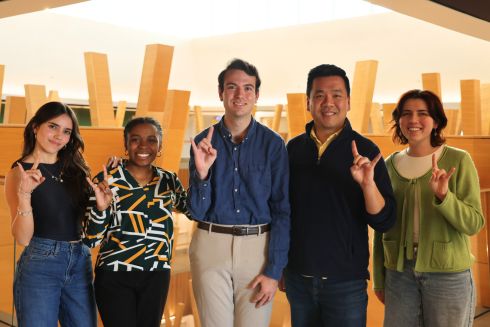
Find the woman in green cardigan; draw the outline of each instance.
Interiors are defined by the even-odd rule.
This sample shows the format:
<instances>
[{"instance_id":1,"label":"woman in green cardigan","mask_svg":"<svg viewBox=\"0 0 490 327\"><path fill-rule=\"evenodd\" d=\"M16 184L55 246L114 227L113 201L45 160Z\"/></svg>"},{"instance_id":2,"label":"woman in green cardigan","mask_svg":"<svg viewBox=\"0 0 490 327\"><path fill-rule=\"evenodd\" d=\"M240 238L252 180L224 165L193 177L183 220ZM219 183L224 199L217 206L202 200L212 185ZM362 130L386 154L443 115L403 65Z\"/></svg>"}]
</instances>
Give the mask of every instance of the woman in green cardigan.
<instances>
[{"instance_id":1,"label":"woman in green cardigan","mask_svg":"<svg viewBox=\"0 0 490 327\"><path fill-rule=\"evenodd\" d=\"M374 287L376 295L385 305L384 327L427 326L450 326L455 327L472 326L476 296L472 278L471 267L474 259L470 251L470 236L480 231L485 224L481 208L478 175L472 159L466 151L445 145L442 131L448 123L440 99L431 91L411 90L402 95L393 113L393 140L401 144L408 144L407 148L388 157L386 161L397 203L397 221L394 227L385 233L375 233L373 257L374 263Z\"/></svg>"}]
</instances>

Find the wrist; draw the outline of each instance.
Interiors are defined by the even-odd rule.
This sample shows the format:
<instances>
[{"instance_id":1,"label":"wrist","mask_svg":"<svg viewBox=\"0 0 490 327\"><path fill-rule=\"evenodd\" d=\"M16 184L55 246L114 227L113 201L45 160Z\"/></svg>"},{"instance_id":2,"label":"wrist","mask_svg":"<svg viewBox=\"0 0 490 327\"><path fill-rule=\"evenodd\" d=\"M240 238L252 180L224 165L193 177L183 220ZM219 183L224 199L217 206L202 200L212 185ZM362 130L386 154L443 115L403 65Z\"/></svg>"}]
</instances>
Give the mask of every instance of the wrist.
<instances>
[{"instance_id":1,"label":"wrist","mask_svg":"<svg viewBox=\"0 0 490 327\"><path fill-rule=\"evenodd\" d=\"M18 196L28 198L30 198L33 191L33 190L28 191L22 190L19 186L18 193L17 191Z\"/></svg>"}]
</instances>

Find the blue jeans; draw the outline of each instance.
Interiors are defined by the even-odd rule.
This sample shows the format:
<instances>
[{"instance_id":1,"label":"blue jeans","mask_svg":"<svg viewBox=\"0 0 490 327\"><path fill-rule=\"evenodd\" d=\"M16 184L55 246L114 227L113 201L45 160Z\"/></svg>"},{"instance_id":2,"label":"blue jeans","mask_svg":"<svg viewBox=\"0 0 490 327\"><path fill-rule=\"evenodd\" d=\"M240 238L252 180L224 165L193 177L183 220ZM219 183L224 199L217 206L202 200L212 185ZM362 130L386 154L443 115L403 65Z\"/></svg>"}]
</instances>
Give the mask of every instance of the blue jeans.
<instances>
[{"instance_id":1,"label":"blue jeans","mask_svg":"<svg viewBox=\"0 0 490 327\"><path fill-rule=\"evenodd\" d=\"M288 269L284 270L286 293L291 309L292 327L315 327L320 326L337 327L357 327L366 326L366 315L368 298L367 293L367 280L331 281L332 280L313 277L305 277Z\"/></svg>"},{"instance_id":2,"label":"blue jeans","mask_svg":"<svg viewBox=\"0 0 490 327\"><path fill-rule=\"evenodd\" d=\"M19 327L28 327L32 326L41 327L56 327L58 320L63 327L96 327L97 321L94 292L92 280L93 276L90 250L81 242L73 243L33 237L30 243L24 250L18 262L14 282L14 300Z\"/></svg>"},{"instance_id":3,"label":"blue jeans","mask_svg":"<svg viewBox=\"0 0 490 327\"><path fill-rule=\"evenodd\" d=\"M476 295L470 270L454 273L420 273L414 271L415 260L405 260L404 271L400 272L387 269L385 283L385 314L384 327L406 327L419 326L442 327L452 326L463 327L472 326L474 315Z\"/></svg>"}]
</instances>

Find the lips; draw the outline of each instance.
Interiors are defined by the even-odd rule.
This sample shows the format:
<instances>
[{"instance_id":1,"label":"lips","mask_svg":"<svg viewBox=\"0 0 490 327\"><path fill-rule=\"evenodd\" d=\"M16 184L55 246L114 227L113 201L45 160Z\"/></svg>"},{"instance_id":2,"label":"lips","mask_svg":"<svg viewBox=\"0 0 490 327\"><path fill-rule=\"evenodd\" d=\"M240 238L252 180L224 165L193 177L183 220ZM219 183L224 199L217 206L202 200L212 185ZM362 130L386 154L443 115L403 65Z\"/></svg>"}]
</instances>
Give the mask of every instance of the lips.
<instances>
[{"instance_id":1,"label":"lips","mask_svg":"<svg viewBox=\"0 0 490 327\"><path fill-rule=\"evenodd\" d=\"M145 159L151 156L149 155L151 154L145 153L137 153L136 156L140 158Z\"/></svg>"}]
</instances>

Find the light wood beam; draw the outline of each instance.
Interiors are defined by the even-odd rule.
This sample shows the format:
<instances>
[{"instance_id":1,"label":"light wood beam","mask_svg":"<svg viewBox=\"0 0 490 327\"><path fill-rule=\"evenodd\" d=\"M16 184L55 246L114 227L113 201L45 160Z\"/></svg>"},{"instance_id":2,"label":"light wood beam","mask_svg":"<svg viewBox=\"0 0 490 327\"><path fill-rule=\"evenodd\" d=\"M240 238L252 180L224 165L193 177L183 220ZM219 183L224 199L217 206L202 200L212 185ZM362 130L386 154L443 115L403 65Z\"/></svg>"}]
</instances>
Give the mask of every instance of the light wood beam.
<instances>
[{"instance_id":1,"label":"light wood beam","mask_svg":"<svg viewBox=\"0 0 490 327\"><path fill-rule=\"evenodd\" d=\"M5 65L0 65L0 102L2 98L2 96L3 85L5 70Z\"/></svg>"},{"instance_id":2,"label":"light wood beam","mask_svg":"<svg viewBox=\"0 0 490 327\"><path fill-rule=\"evenodd\" d=\"M202 107L200 106L194 106L195 124L195 133L197 134L204 130L204 124L202 112Z\"/></svg>"},{"instance_id":3,"label":"light wood beam","mask_svg":"<svg viewBox=\"0 0 490 327\"><path fill-rule=\"evenodd\" d=\"M432 92L438 96L441 100L442 101L441 85L440 74L438 73L423 73L422 76L422 80L423 88L424 90L428 90Z\"/></svg>"},{"instance_id":4,"label":"light wood beam","mask_svg":"<svg viewBox=\"0 0 490 327\"><path fill-rule=\"evenodd\" d=\"M173 54L173 47L159 44L154 44L150 45L147 45L145 54L137 107L135 116L144 116L148 115L147 112L163 112L165 108L165 104Z\"/></svg>"},{"instance_id":5,"label":"light wood beam","mask_svg":"<svg viewBox=\"0 0 490 327\"><path fill-rule=\"evenodd\" d=\"M382 105L383 119L383 124L385 133L391 133L392 119L392 113L396 106L396 103L383 103Z\"/></svg>"},{"instance_id":6,"label":"light wood beam","mask_svg":"<svg viewBox=\"0 0 490 327\"><path fill-rule=\"evenodd\" d=\"M126 113L127 102L125 101L119 101L118 104L116 113L115 124L116 127L120 127L123 126L124 122L125 113Z\"/></svg>"},{"instance_id":7,"label":"light wood beam","mask_svg":"<svg viewBox=\"0 0 490 327\"><path fill-rule=\"evenodd\" d=\"M48 101L53 102L53 101L60 102L60 99L59 94L57 90L50 90L48 96Z\"/></svg>"},{"instance_id":8,"label":"light wood beam","mask_svg":"<svg viewBox=\"0 0 490 327\"><path fill-rule=\"evenodd\" d=\"M4 118L3 120L4 124L26 124L26 102L24 97L12 96L7 96L5 106Z\"/></svg>"},{"instance_id":9,"label":"light wood beam","mask_svg":"<svg viewBox=\"0 0 490 327\"><path fill-rule=\"evenodd\" d=\"M274 116L273 117L272 128L275 132L279 133L280 126L283 108L283 104L279 104L275 106Z\"/></svg>"},{"instance_id":10,"label":"light wood beam","mask_svg":"<svg viewBox=\"0 0 490 327\"><path fill-rule=\"evenodd\" d=\"M382 108L381 104L377 103L372 103L372 106L370 114L371 130L371 132L377 134L381 134L385 133L382 114Z\"/></svg>"},{"instance_id":11,"label":"light wood beam","mask_svg":"<svg viewBox=\"0 0 490 327\"><path fill-rule=\"evenodd\" d=\"M353 128L359 132L364 133L368 131L370 113L376 78L378 62L374 60L368 60L366 61L360 61L356 63L355 72L352 87L350 101L350 110L347 114Z\"/></svg>"},{"instance_id":12,"label":"light wood beam","mask_svg":"<svg viewBox=\"0 0 490 327\"><path fill-rule=\"evenodd\" d=\"M302 93L288 93L287 96L288 105L287 108L288 130L288 139L292 139L292 138L305 132L306 117L305 112L307 112L306 98L306 94Z\"/></svg>"},{"instance_id":13,"label":"light wood beam","mask_svg":"<svg viewBox=\"0 0 490 327\"><path fill-rule=\"evenodd\" d=\"M460 110L450 109L445 110L445 112L448 121L447 126L444 131L446 135L457 135L458 115Z\"/></svg>"},{"instance_id":14,"label":"light wood beam","mask_svg":"<svg viewBox=\"0 0 490 327\"><path fill-rule=\"evenodd\" d=\"M485 135L490 135L490 84L481 84L481 103L482 125L482 134Z\"/></svg>"},{"instance_id":15,"label":"light wood beam","mask_svg":"<svg viewBox=\"0 0 490 327\"><path fill-rule=\"evenodd\" d=\"M39 85L27 84L24 86L25 90L25 98L27 111L26 114L26 122L30 120L35 114L40 107L49 101L46 95L46 89L44 85Z\"/></svg>"},{"instance_id":16,"label":"light wood beam","mask_svg":"<svg viewBox=\"0 0 490 327\"><path fill-rule=\"evenodd\" d=\"M89 94L90 115L92 127L116 127L113 104L107 55L102 53L90 52L85 52L84 54L87 82Z\"/></svg>"},{"instance_id":17,"label":"light wood beam","mask_svg":"<svg viewBox=\"0 0 490 327\"><path fill-rule=\"evenodd\" d=\"M481 109L480 86L480 80L461 80L460 84L461 86L461 127L464 135L481 135Z\"/></svg>"}]
</instances>

